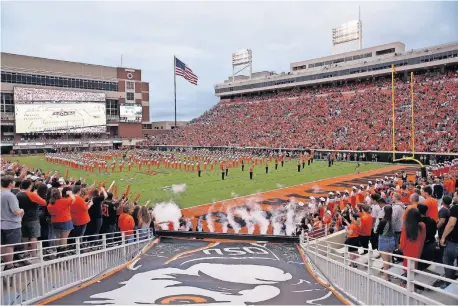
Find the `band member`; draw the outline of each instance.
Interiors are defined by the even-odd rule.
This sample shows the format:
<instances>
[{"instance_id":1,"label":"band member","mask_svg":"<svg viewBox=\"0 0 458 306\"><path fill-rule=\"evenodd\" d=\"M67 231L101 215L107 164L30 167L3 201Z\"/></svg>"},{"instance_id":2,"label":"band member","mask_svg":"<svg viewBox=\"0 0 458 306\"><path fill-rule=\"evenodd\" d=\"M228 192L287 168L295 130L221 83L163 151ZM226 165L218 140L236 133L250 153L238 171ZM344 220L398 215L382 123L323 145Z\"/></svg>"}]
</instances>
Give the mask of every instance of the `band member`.
<instances>
[{"instance_id":1,"label":"band member","mask_svg":"<svg viewBox=\"0 0 458 306\"><path fill-rule=\"evenodd\" d=\"M268 174L268 170L269 166L267 160L265 165L266 173L267 174Z\"/></svg>"},{"instance_id":2,"label":"band member","mask_svg":"<svg viewBox=\"0 0 458 306\"><path fill-rule=\"evenodd\" d=\"M251 164L249 169L250 175L250 180L254 179L253 178L253 176L254 164Z\"/></svg>"},{"instance_id":3,"label":"band member","mask_svg":"<svg viewBox=\"0 0 458 306\"><path fill-rule=\"evenodd\" d=\"M301 169L301 160L299 159L297 163L297 167L299 173Z\"/></svg>"},{"instance_id":4,"label":"band member","mask_svg":"<svg viewBox=\"0 0 458 306\"><path fill-rule=\"evenodd\" d=\"M244 163L244 159L241 160L242 171L244 171L244 165L245 167Z\"/></svg>"},{"instance_id":5,"label":"band member","mask_svg":"<svg viewBox=\"0 0 458 306\"><path fill-rule=\"evenodd\" d=\"M197 167L198 177L201 177L201 171L200 164L201 163L197 162Z\"/></svg>"}]
</instances>

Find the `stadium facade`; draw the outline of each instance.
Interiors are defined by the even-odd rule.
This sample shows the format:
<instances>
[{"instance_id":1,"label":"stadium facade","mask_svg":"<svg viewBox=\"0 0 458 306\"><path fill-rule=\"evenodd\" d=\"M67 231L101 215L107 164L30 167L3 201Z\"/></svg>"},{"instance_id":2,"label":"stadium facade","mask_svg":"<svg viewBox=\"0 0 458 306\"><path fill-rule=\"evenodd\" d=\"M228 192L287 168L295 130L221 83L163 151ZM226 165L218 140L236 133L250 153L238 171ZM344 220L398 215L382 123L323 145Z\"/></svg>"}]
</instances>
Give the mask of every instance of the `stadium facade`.
<instances>
[{"instance_id":1,"label":"stadium facade","mask_svg":"<svg viewBox=\"0 0 458 306\"><path fill-rule=\"evenodd\" d=\"M446 67L452 67L458 65L458 42L428 47L420 49L405 51L405 45L399 41L388 44L367 48L299 62L291 63L289 72L283 72L279 74L270 71L254 72L251 77L242 75L230 77L222 83L215 85L215 94L222 99L229 99L248 95L256 95L262 92L289 90L294 87L318 86L331 83L340 84L356 81L360 79L376 79L391 73L391 64L395 65L396 72L404 74L407 78L408 73L412 71L438 70L444 72Z\"/></svg>"},{"instance_id":2,"label":"stadium facade","mask_svg":"<svg viewBox=\"0 0 458 306\"><path fill-rule=\"evenodd\" d=\"M1 127L2 153L6 148L19 150L23 147L39 149L47 146L46 142L40 141L33 141L25 136L32 133L46 135L55 134L61 132L76 134L98 133L94 126L99 126L101 133L94 137L106 138L100 143L111 146L115 143L121 143L127 139L131 140L143 138L143 123L149 123L149 83L142 80L142 70L120 67L112 67L5 53L1 53ZM53 121L49 119L46 124L39 124L33 120L38 119L37 111L44 116L48 114L62 117L61 122L57 119ZM89 118L93 111L103 111L100 115L94 116L94 120L80 120L77 113L84 110ZM54 139L53 144L59 145L59 140L64 145L70 141L64 137ZM61 127L63 121L67 121L67 129ZM75 126L68 120L75 116ZM71 111L64 111L64 106Z\"/></svg>"}]
</instances>

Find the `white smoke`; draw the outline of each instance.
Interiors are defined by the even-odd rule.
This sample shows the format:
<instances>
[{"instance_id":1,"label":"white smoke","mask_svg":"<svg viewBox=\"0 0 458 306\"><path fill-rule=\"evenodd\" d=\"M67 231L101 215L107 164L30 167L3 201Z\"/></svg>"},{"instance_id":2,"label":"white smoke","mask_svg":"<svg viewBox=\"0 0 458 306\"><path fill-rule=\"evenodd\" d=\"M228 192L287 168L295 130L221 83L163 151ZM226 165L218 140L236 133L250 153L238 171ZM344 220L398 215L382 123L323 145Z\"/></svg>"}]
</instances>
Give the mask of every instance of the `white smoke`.
<instances>
[{"instance_id":1,"label":"white smoke","mask_svg":"<svg viewBox=\"0 0 458 306\"><path fill-rule=\"evenodd\" d=\"M280 235L282 231L282 215L280 211L280 209L276 209L272 211L271 222L273 230L273 235Z\"/></svg>"},{"instance_id":2,"label":"white smoke","mask_svg":"<svg viewBox=\"0 0 458 306\"><path fill-rule=\"evenodd\" d=\"M320 193L322 190L320 186L316 184L312 187L313 192L316 193Z\"/></svg>"},{"instance_id":3,"label":"white smoke","mask_svg":"<svg viewBox=\"0 0 458 306\"><path fill-rule=\"evenodd\" d=\"M186 188L186 184L174 184L171 186L173 193L177 194L180 193L185 192Z\"/></svg>"},{"instance_id":4,"label":"white smoke","mask_svg":"<svg viewBox=\"0 0 458 306\"><path fill-rule=\"evenodd\" d=\"M285 221L286 229L286 235L291 236L293 233L296 227L295 222L295 211L294 209L295 205L294 203L290 203L288 206L287 212L286 215L286 223Z\"/></svg>"},{"instance_id":5,"label":"white smoke","mask_svg":"<svg viewBox=\"0 0 458 306\"><path fill-rule=\"evenodd\" d=\"M233 214L229 208L226 212L227 216L227 220L229 224L233 229L235 233L239 233L240 229L240 225L234 220L234 218Z\"/></svg>"},{"instance_id":6,"label":"white smoke","mask_svg":"<svg viewBox=\"0 0 458 306\"><path fill-rule=\"evenodd\" d=\"M162 202L164 203L159 203L154 207L153 211L153 215L156 223L167 222L172 222L175 230L179 230L179 221L182 215L180 209L176 203L172 202ZM158 225L164 230L168 230L168 223Z\"/></svg>"},{"instance_id":7,"label":"white smoke","mask_svg":"<svg viewBox=\"0 0 458 306\"><path fill-rule=\"evenodd\" d=\"M265 212L261 210L253 210L251 214L256 223L259 225L261 235L262 234L267 234L268 229L269 225L269 221Z\"/></svg>"},{"instance_id":8,"label":"white smoke","mask_svg":"<svg viewBox=\"0 0 458 306\"><path fill-rule=\"evenodd\" d=\"M245 209L247 208L238 208L234 211L236 215L237 214L245 221L248 232L248 234L252 234L254 233L255 225L255 220L254 222L252 215Z\"/></svg>"},{"instance_id":9,"label":"white smoke","mask_svg":"<svg viewBox=\"0 0 458 306\"><path fill-rule=\"evenodd\" d=\"M206 218L207 224L209 231L213 233L215 230L214 223L211 211L210 212L210 208L209 211L207 213Z\"/></svg>"},{"instance_id":10,"label":"white smoke","mask_svg":"<svg viewBox=\"0 0 458 306\"><path fill-rule=\"evenodd\" d=\"M233 191L231 193L231 198L235 198L239 196L238 194Z\"/></svg>"},{"instance_id":11,"label":"white smoke","mask_svg":"<svg viewBox=\"0 0 458 306\"><path fill-rule=\"evenodd\" d=\"M282 184L277 183L276 186L278 189L283 188L284 188L284 185Z\"/></svg>"}]
</instances>

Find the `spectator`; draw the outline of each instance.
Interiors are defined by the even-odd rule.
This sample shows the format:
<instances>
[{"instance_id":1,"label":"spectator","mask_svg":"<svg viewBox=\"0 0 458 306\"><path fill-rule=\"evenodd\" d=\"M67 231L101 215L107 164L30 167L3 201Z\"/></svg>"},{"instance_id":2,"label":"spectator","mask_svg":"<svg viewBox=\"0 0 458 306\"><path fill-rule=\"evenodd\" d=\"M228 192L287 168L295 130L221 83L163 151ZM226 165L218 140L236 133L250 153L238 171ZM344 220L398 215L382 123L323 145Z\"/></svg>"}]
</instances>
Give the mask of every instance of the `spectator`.
<instances>
[{"instance_id":1,"label":"spectator","mask_svg":"<svg viewBox=\"0 0 458 306\"><path fill-rule=\"evenodd\" d=\"M10 244L16 244L21 242L21 220L24 214L24 210L19 207L19 203L17 198L11 191L15 183L13 177L9 175L2 175L1 180L1 221L0 226L1 233L2 259L5 264L4 271L12 269L13 267L12 263L14 255L14 247Z\"/></svg>"},{"instance_id":2,"label":"spectator","mask_svg":"<svg viewBox=\"0 0 458 306\"><path fill-rule=\"evenodd\" d=\"M444 196L443 198L441 207L438 214L439 218L439 221L437 225L439 242L441 240L445 227L448 222L450 215L450 206L452 202L452 198L449 196ZM442 261L445 247L439 244L440 248L440 253L439 257L440 261Z\"/></svg>"},{"instance_id":3,"label":"spectator","mask_svg":"<svg viewBox=\"0 0 458 306\"><path fill-rule=\"evenodd\" d=\"M448 265L453 266L454 262L458 256L458 227L457 223L458 215L458 205L453 205L450 209L450 216L440 240L440 245L445 247L443 261L444 264ZM455 270L445 268L445 274L447 278L454 279L455 274Z\"/></svg>"},{"instance_id":4,"label":"spectator","mask_svg":"<svg viewBox=\"0 0 458 306\"><path fill-rule=\"evenodd\" d=\"M89 213L90 221L86 228L86 232L87 240L91 242L97 239L99 233L102 226L103 219L102 218L102 203L107 197L107 193L104 187L102 185L100 188L100 193L97 189L93 190L91 197L92 201L92 206L88 209Z\"/></svg>"},{"instance_id":5,"label":"spectator","mask_svg":"<svg viewBox=\"0 0 458 306\"><path fill-rule=\"evenodd\" d=\"M358 256L357 254L359 245L360 245L359 239L360 225L360 218L359 214L352 214L351 217L352 221L350 225L346 220L347 219L343 219L347 224L347 237L345 243L345 245L349 246L348 250L350 253L350 260L355 261ZM357 264L353 261L350 266L357 267Z\"/></svg>"},{"instance_id":6,"label":"spectator","mask_svg":"<svg viewBox=\"0 0 458 306\"><path fill-rule=\"evenodd\" d=\"M376 231L378 235L379 243L378 241L379 251L384 252L380 254L384 262L383 267L384 270L388 270L390 267L389 262L391 262L391 255L386 253L392 253L396 246L395 235L393 228L392 219L393 209L391 205L386 205L383 209L383 217L378 224ZM389 275L385 273L383 276L385 280L389 280Z\"/></svg>"},{"instance_id":7,"label":"spectator","mask_svg":"<svg viewBox=\"0 0 458 306\"><path fill-rule=\"evenodd\" d=\"M92 200L87 204L81 196L81 192L86 190L82 190L81 185L75 185L73 188L73 193L75 197L75 200L71 207L70 211L71 213L72 221L74 228L71 233L71 237L80 237L84 235L86 230L87 225L90 221L90 219L88 211L92 205Z\"/></svg>"},{"instance_id":8,"label":"spectator","mask_svg":"<svg viewBox=\"0 0 458 306\"><path fill-rule=\"evenodd\" d=\"M419 204L418 207L421 216L420 221L425 224L426 232L426 237L424 243L423 249L420 258L424 260L431 261L435 258L436 242L435 238L437 227L436 222L432 218L427 216L427 211L429 208L424 204ZM424 270L430 265L421 262L417 265L419 270Z\"/></svg>"},{"instance_id":9,"label":"spectator","mask_svg":"<svg viewBox=\"0 0 458 306\"><path fill-rule=\"evenodd\" d=\"M118 217L117 214L118 206L123 204L113 201L113 193L109 192L107 194L107 198L104 202L103 200L102 209L103 221L101 231L101 233L107 233L107 242L113 242L113 234L116 230L116 225Z\"/></svg>"},{"instance_id":10,"label":"spectator","mask_svg":"<svg viewBox=\"0 0 458 306\"><path fill-rule=\"evenodd\" d=\"M359 240L360 246L364 248L363 254L366 254L368 252L370 237L371 239L371 233L373 224L373 220L370 214L370 207L366 205L360 205L361 209L360 218L360 225Z\"/></svg>"},{"instance_id":11,"label":"spectator","mask_svg":"<svg viewBox=\"0 0 458 306\"><path fill-rule=\"evenodd\" d=\"M118 221L118 225L120 230L125 236L126 242L128 243L133 242L134 236L133 238L135 224L133 218L130 214L131 208L129 204L124 204L123 208L122 209L122 213L119 217Z\"/></svg>"},{"instance_id":12,"label":"spectator","mask_svg":"<svg viewBox=\"0 0 458 306\"><path fill-rule=\"evenodd\" d=\"M150 226L152 219L151 221L151 216L146 206L142 206L139 213L139 219L138 217L139 223L138 228L140 229L139 233L140 237L140 239L145 239L147 231Z\"/></svg>"},{"instance_id":13,"label":"spectator","mask_svg":"<svg viewBox=\"0 0 458 306\"><path fill-rule=\"evenodd\" d=\"M438 178L435 179L435 185L434 183L432 187L433 191L432 196L437 202L440 207L441 202L444 192L444 187L440 179Z\"/></svg>"},{"instance_id":14,"label":"spectator","mask_svg":"<svg viewBox=\"0 0 458 306\"><path fill-rule=\"evenodd\" d=\"M46 206L46 201L42 198L35 192L30 192L33 186L33 182L28 179L21 182L20 188L20 192L16 196L19 202L20 208L24 210L24 215L22 219L22 242L30 242L27 246L31 251L32 257L36 257L37 253L37 240L41 235L41 230L39 216L39 210L40 206Z\"/></svg>"},{"instance_id":15,"label":"spectator","mask_svg":"<svg viewBox=\"0 0 458 306\"><path fill-rule=\"evenodd\" d=\"M75 199L74 195L69 187L64 187L61 192L60 190L55 188L51 189L51 192L48 207L47 205L49 214L50 212L52 225L58 239L58 244L59 246L57 250L58 257L66 256L67 239L73 227L72 219L70 211L70 206L74 203Z\"/></svg>"},{"instance_id":16,"label":"spectator","mask_svg":"<svg viewBox=\"0 0 458 306\"><path fill-rule=\"evenodd\" d=\"M417 258L417 260L421 256L426 236L426 228L425 224L421 220L421 216L418 208L413 208L408 211L403 227L400 239L400 248L402 251L404 256L408 257ZM403 266L407 267L408 260L404 257Z\"/></svg>"},{"instance_id":17,"label":"spectator","mask_svg":"<svg viewBox=\"0 0 458 306\"><path fill-rule=\"evenodd\" d=\"M400 238L403 227L403 218L405 207L404 205L401 201L401 196L399 193L395 193L394 196L394 203L392 204L393 210L392 222L396 240L396 247L398 247L400 242Z\"/></svg>"},{"instance_id":18,"label":"spectator","mask_svg":"<svg viewBox=\"0 0 458 306\"><path fill-rule=\"evenodd\" d=\"M432 218L437 222L438 222L438 205L437 200L432 197L432 193L433 193L432 189L430 186L426 186L423 190L422 194L425 198L424 205L428 206L428 210L427 215L428 216Z\"/></svg>"}]
</instances>

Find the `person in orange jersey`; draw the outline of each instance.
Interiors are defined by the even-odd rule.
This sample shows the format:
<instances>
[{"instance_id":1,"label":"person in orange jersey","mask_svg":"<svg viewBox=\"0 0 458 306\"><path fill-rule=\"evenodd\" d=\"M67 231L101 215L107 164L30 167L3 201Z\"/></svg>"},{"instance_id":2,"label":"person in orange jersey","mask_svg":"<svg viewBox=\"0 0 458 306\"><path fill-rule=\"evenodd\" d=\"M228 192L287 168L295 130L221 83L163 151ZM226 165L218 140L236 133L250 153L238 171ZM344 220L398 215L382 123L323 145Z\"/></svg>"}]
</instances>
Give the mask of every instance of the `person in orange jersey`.
<instances>
[{"instance_id":1,"label":"person in orange jersey","mask_svg":"<svg viewBox=\"0 0 458 306\"><path fill-rule=\"evenodd\" d=\"M129 204L124 204L122 207L122 212L118 219L118 226L120 230L125 236L126 242L129 243L133 242L135 222L133 218L130 214L131 208Z\"/></svg>"}]
</instances>

